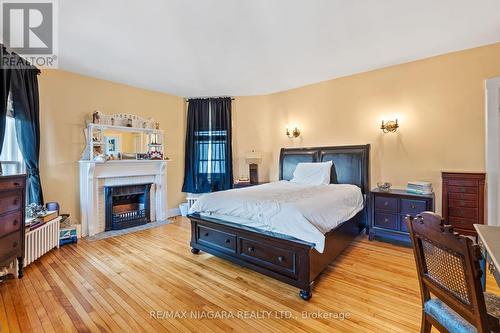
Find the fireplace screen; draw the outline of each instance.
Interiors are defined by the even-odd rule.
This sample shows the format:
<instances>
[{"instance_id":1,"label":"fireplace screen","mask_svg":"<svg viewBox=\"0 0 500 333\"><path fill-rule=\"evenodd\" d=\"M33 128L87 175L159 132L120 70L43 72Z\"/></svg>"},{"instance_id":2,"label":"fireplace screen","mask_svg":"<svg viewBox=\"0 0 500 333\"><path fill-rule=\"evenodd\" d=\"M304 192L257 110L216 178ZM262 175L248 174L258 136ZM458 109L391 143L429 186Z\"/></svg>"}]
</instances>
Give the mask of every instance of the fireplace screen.
<instances>
[{"instance_id":1,"label":"fireplace screen","mask_svg":"<svg viewBox=\"0 0 500 333\"><path fill-rule=\"evenodd\" d=\"M116 230L138 226L150 222L150 195L151 183L146 184L123 185L117 186L105 186L105 231Z\"/></svg>"}]
</instances>

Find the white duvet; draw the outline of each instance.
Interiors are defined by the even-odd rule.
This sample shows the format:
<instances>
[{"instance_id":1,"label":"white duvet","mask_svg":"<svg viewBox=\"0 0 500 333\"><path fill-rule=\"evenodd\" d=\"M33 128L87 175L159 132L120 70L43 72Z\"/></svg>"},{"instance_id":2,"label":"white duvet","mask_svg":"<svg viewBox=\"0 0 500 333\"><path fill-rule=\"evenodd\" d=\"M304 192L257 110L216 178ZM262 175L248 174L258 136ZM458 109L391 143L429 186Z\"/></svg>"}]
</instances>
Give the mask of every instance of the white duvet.
<instances>
[{"instance_id":1,"label":"white duvet","mask_svg":"<svg viewBox=\"0 0 500 333\"><path fill-rule=\"evenodd\" d=\"M190 209L190 213L197 213L223 219L230 222L242 224L263 230L275 232L286 235L315 244L315 249L322 253L324 249L325 233L351 218L363 209L364 202L362 193L359 187L346 184L336 184L312 186L285 181L280 181L257 186L211 193L202 195Z\"/></svg>"}]
</instances>

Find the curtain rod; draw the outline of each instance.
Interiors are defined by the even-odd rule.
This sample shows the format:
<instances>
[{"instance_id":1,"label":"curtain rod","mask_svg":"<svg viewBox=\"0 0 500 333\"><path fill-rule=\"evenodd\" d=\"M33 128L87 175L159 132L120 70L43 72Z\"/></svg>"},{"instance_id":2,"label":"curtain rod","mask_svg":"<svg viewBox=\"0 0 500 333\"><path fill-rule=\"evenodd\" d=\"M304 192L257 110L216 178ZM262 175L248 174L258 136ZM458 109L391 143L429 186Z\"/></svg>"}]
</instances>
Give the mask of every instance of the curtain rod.
<instances>
[{"instance_id":1,"label":"curtain rod","mask_svg":"<svg viewBox=\"0 0 500 333\"><path fill-rule=\"evenodd\" d=\"M184 98L185 102L189 102L189 100L194 99L209 99L213 98L211 99L222 98L229 98L229 96L216 96L214 97L194 97ZM236 99L232 97L231 97L230 97L232 101Z\"/></svg>"}]
</instances>

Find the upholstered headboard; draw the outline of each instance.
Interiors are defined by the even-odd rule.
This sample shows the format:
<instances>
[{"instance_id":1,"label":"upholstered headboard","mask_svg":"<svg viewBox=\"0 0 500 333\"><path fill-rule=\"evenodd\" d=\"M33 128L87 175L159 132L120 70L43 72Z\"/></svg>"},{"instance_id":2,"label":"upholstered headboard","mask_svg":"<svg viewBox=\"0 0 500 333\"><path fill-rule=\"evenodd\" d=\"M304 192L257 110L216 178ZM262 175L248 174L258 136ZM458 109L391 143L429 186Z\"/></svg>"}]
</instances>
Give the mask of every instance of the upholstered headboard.
<instances>
[{"instance_id":1,"label":"upholstered headboard","mask_svg":"<svg viewBox=\"0 0 500 333\"><path fill-rule=\"evenodd\" d=\"M333 161L330 183L334 184L351 184L359 186L364 194L368 194L370 190L369 175L369 155L370 145L358 145L354 146L323 147L301 148L282 148L280 154L280 180L288 180L292 179L294 170L299 162L322 162Z\"/></svg>"}]
</instances>

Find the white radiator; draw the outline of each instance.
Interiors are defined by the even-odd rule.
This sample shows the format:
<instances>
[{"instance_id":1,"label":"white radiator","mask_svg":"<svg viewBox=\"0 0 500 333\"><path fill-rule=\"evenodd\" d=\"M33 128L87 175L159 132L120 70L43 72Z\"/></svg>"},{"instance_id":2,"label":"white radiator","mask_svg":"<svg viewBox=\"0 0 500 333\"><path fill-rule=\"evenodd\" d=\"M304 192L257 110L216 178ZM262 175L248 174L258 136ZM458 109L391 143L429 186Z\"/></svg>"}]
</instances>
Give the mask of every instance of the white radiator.
<instances>
[{"instance_id":1,"label":"white radiator","mask_svg":"<svg viewBox=\"0 0 500 333\"><path fill-rule=\"evenodd\" d=\"M26 232L25 237L25 252L24 265L25 267L48 252L54 248L59 248L59 244L60 224L61 217L58 217L49 222L42 226L32 231Z\"/></svg>"},{"instance_id":2,"label":"white radiator","mask_svg":"<svg viewBox=\"0 0 500 333\"><path fill-rule=\"evenodd\" d=\"M201 194L188 193L187 197L188 209L190 209L195 203L198 199Z\"/></svg>"}]
</instances>

